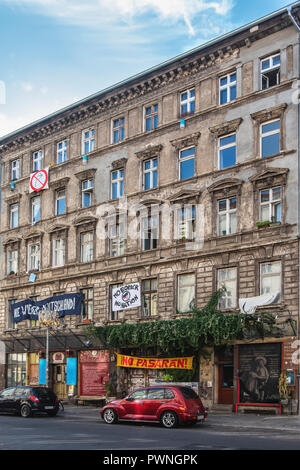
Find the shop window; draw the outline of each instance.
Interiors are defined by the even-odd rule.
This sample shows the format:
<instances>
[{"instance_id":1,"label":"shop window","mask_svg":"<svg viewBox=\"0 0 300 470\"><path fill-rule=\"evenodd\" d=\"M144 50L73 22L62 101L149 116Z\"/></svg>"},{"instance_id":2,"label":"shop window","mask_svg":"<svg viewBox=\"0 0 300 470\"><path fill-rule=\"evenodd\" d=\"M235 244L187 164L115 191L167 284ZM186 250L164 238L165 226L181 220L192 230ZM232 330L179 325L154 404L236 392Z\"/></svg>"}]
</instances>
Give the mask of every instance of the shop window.
<instances>
[{"instance_id":1,"label":"shop window","mask_svg":"<svg viewBox=\"0 0 300 470\"><path fill-rule=\"evenodd\" d=\"M26 386L26 353L14 353L8 354L7 363L7 387L22 386Z\"/></svg>"}]
</instances>

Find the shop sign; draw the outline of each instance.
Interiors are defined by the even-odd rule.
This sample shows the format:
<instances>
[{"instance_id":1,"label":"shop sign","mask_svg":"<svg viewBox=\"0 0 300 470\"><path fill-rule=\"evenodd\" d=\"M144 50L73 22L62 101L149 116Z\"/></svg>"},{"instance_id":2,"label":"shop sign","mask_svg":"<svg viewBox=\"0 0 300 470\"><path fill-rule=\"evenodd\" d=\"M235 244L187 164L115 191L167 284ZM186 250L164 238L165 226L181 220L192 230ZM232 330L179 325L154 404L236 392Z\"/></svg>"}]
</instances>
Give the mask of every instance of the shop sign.
<instances>
[{"instance_id":1,"label":"shop sign","mask_svg":"<svg viewBox=\"0 0 300 470\"><path fill-rule=\"evenodd\" d=\"M58 353L53 353L52 360L53 363L55 364L64 363L65 357L63 353L61 352L56 352Z\"/></svg>"},{"instance_id":2,"label":"shop sign","mask_svg":"<svg viewBox=\"0 0 300 470\"><path fill-rule=\"evenodd\" d=\"M117 311L129 309L134 308L141 306L141 300L140 283L133 283L129 285L123 286L112 289L112 310Z\"/></svg>"},{"instance_id":3,"label":"shop sign","mask_svg":"<svg viewBox=\"0 0 300 470\"><path fill-rule=\"evenodd\" d=\"M117 366L122 367L134 368L151 369L175 369L192 370L193 366L193 357L169 358L142 358L123 355L117 354Z\"/></svg>"},{"instance_id":4,"label":"shop sign","mask_svg":"<svg viewBox=\"0 0 300 470\"><path fill-rule=\"evenodd\" d=\"M80 362L109 362L109 351L107 350L89 350L87 351L80 351L79 358Z\"/></svg>"},{"instance_id":5,"label":"shop sign","mask_svg":"<svg viewBox=\"0 0 300 470\"><path fill-rule=\"evenodd\" d=\"M57 312L59 317L63 317L66 315L80 315L81 313L82 293L74 293L72 294L64 294L37 301L29 299L16 303L12 305L12 318L15 323L25 320L39 320L39 314L46 312Z\"/></svg>"},{"instance_id":6,"label":"shop sign","mask_svg":"<svg viewBox=\"0 0 300 470\"><path fill-rule=\"evenodd\" d=\"M79 357L80 365L80 396L90 396L105 397L106 393L105 385L109 380L109 350L90 350L88 351L80 351Z\"/></svg>"}]
</instances>

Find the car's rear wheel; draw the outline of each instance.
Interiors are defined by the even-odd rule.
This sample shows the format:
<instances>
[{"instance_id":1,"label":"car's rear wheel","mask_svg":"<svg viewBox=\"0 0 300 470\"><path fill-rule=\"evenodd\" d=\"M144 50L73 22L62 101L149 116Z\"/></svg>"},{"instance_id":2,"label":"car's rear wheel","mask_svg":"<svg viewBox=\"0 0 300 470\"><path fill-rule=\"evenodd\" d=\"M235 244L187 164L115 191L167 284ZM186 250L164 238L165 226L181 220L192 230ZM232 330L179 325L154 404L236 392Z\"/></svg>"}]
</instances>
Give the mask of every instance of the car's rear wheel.
<instances>
[{"instance_id":1,"label":"car's rear wheel","mask_svg":"<svg viewBox=\"0 0 300 470\"><path fill-rule=\"evenodd\" d=\"M172 411L166 411L162 414L161 419L161 423L164 427L169 428L173 428L177 426L178 424L178 417L176 413Z\"/></svg>"},{"instance_id":2,"label":"car's rear wheel","mask_svg":"<svg viewBox=\"0 0 300 470\"><path fill-rule=\"evenodd\" d=\"M20 409L20 413L22 417L27 418L31 416L32 412L30 406L26 404L23 404Z\"/></svg>"},{"instance_id":3,"label":"car's rear wheel","mask_svg":"<svg viewBox=\"0 0 300 470\"><path fill-rule=\"evenodd\" d=\"M116 412L111 408L109 408L104 411L103 416L104 421L108 424L114 424L118 421L118 417Z\"/></svg>"}]
</instances>

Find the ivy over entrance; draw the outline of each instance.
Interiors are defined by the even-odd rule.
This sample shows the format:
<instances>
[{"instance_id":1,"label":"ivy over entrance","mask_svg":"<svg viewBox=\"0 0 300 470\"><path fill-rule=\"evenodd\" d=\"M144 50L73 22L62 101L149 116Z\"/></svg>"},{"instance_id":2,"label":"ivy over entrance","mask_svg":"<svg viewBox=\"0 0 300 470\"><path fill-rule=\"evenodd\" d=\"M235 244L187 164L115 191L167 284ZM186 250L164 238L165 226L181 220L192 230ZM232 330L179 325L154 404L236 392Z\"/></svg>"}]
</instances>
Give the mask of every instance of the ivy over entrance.
<instances>
[{"instance_id":1,"label":"ivy over entrance","mask_svg":"<svg viewBox=\"0 0 300 470\"><path fill-rule=\"evenodd\" d=\"M240 313L228 314L218 311L219 300L225 289L221 289L214 293L206 306L202 309L190 308L192 316L173 320L163 320L141 323L110 325L99 327L91 326L87 328L88 335L99 340L102 346L111 349L126 347L133 347L145 352L150 348L160 354L189 354L203 351L205 347L215 345L227 345L238 339L256 339L268 337L280 337L285 335L283 325L278 324L274 315L270 313L258 313L250 315ZM289 319L283 323L289 322L293 328L293 321Z\"/></svg>"}]
</instances>

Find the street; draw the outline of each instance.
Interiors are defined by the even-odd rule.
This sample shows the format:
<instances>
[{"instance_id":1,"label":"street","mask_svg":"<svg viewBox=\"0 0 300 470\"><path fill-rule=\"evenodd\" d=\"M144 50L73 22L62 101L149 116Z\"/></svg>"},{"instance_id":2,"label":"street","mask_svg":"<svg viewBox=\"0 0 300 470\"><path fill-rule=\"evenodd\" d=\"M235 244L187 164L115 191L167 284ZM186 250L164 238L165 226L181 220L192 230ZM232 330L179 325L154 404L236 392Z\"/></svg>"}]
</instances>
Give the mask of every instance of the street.
<instances>
[{"instance_id":1,"label":"street","mask_svg":"<svg viewBox=\"0 0 300 470\"><path fill-rule=\"evenodd\" d=\"M1 437L0 442L0 450L137 450L157 450L164 451L179 450L183 451L222 450L300 450L299 428L291 429L284 429L289 419L296 423L295 418L271 417L267 419L263 417L210 415L206 423L197 425L193 427L180 427L171 430L162 428L159 424L143 424L123 422L115 425L107 425L99 417L99 409L95 408L84 410L67 408L65 412L53 418L42 415L32 417L25 419L18 416L4 415L0 416Z\"/></svg>"}]
</instances>

